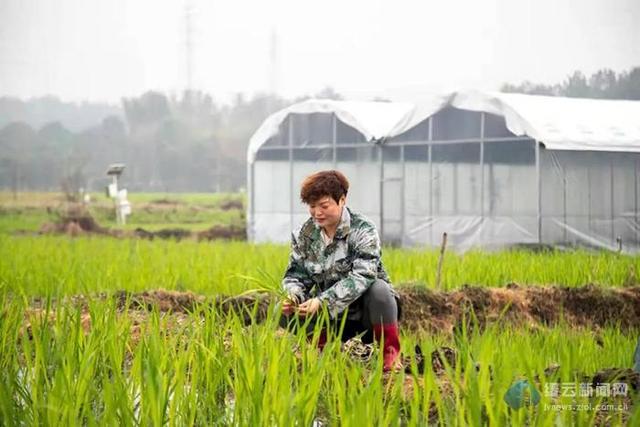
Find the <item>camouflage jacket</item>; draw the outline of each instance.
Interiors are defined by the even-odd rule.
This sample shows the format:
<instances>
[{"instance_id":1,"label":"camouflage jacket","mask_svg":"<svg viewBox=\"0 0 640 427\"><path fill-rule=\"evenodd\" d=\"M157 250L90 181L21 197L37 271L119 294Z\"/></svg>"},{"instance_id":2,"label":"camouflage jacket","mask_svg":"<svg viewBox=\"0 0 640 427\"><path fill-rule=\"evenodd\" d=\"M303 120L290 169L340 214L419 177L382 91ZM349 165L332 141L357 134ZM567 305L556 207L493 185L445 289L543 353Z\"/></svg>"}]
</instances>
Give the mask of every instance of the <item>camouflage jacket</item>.
<instances>
[{"instance_id":1,"label":"camouflage jacket","mask_svg":"<svg viewBox=\"0 0 640 427\"><path fill-rule=\"evenodd\" d=\"M339 224L332 242L325 246L320 227L310 218L297 230L292 234L291 251L289 261L282 284L284 289L300 302L316 296L325 302L331 316L335 317L357 299L379 278L391 283L381 261L381 248L379 236L374 224L366 218L344 207Z\"/></svg>"}]
</instances>

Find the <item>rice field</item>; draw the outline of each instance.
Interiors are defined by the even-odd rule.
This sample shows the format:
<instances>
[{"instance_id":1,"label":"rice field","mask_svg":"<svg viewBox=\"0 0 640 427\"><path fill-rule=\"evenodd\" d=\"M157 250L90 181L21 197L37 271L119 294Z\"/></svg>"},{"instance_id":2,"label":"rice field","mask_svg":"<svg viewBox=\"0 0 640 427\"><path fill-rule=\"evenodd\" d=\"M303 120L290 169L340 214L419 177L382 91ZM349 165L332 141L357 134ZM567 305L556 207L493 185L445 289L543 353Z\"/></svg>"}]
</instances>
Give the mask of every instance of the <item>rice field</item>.
<instances>
[{"instance_id":1,"label":"rice field","mask_svg":"<svg viewBox=\"0 0 640 427\"><path fill-rule=\"evenodd\" d=\"M188 290L204 294L236 294L255 287L257 280L276 287L287 265L288 246L268 244L254 245L243 242L215 241L211 242L123 239L96 237L69 238L62 236L13 236L0 234L0 286L29 295L65 295L115 290L137 291L147 289ZM476 251L459 255L447 252L443 265L441 284L444 290L455 289L466 284L499 287L512 283L535 286L546 285L580 286L591 284L607 287L615 287L636 285L640 279L640 257L607 253L596 253L583 251L567 252L532 252L523 250L491 253ZM416 284L430 288L434 288L438 256L436 251L384 248L383 261L394 284Z\"/></svg>"},{"instance_id":2,"label":"rice field","mask_svg":"<svg viewBox=\"0 0 640 427\"><path fill-rule=\"evenodd\" d=\"M153 310L137 331L133 320L111 303L89 302L91 330L84 329L80 310L62 304L38 314L30 313L24 301L7 300L6 293L2 301L5 311L0 329L0 362L3 374L0 383L0 418L3 425L34 424L61 425L347 425L407 425L591 425L604 414L594 410L566 411L543 409L551 404L602 405L605 399L569 398L554 399L543 395L540 404L513 411L505 404L502 397L515 379L541 377L540 393L552 383L581 384L576 372L592 372L601 366L625 366L635 341L612 328L601 332L606 352L593 339L590 332L560 327L540 332L493 327L482 333L457 337L455 367L447 364L439 375L428 368L420 372L414 362L409 371L383 377L377 352L367 363L350 359L334 341L320 353L300 335L277 333L277 321L273 311L260 325L244 326L236 315L220 316L215 310L199 307L178 322ZM447 342L444 337L404 335L403 346L412 349L417 343L427 354ZM603 418L615 426L638 419L639 414L611 410ZM555 378L546 378L543 372L552 361L561 367ZM30 321L28 333L24 326L24 316ZM629 405L628 401L613 401L617 405Z\"/></svg>"},{"instance_id":3,"label":"rice field","mask_svg":"<svg viewBox=\"0 0 640 427\"><path fill-rule=\"evenodd\" d=\"M427 425L540 425L640 425L640 411L636 393L629 384L624 395L597 393L592 378L605 368L630 369L640 329L624 329L614 324L595 330L562 322L546 326L519 327L498 321L481 328L460 329L451 334L417 332L401 328L406 370L383 374L378 349L373 346L364 358L332 339L321 353L315 347L319 330L310 341L303 334L284 332L278 325L279 305L273 301L260 319L257 306L247 312L224 311L207 302L219 296L242 295L256 288L275 295L289 255L287 245L252 245L245 242L146 240L94 236L20 235L0 232L0 425L236 425L240 426ZM490 253L476 251L460 255L446 253L440 287L447 292L470 284L489 287L557 285L579 287L589 284L606 288L639 286L640 258L610 253L509 251ZM396 287L409 285L433 290L438 256L435 251L384 248L383 261ZM207 298L181 313L135 304L130 293L157 289L190 292ZM505 402L505 395L524 379L532 388L525 393L530 403L516 409ZM611 377L610 384L621 384L625 378Z\"/></svg>"},{"instance_id":4,"label":"rice field","mask_svg":"<svg viewBox=\"0 0 640 427\"><path fill-rule=\"evenodd\" d=\"M191 230L201 230L216 225L230 225L243 226L244 222L242 206L245 202L245 195L237 193L206 194L196 193L167 194L145 193L133 193L128 197L133 207L132 215L128 217L126 226L116 224L113 201L101 193L89 193L91 201L85 208L100 225L114 229L132 230L139 227L151 230L166 228L181 228ZM10 233L16 231L37 232L44 223L59 221L60 214L68 207L73 205L60 193L19 193L15 195L5 191L0 191L0 233Z\"/></svg>"}]
</instances>

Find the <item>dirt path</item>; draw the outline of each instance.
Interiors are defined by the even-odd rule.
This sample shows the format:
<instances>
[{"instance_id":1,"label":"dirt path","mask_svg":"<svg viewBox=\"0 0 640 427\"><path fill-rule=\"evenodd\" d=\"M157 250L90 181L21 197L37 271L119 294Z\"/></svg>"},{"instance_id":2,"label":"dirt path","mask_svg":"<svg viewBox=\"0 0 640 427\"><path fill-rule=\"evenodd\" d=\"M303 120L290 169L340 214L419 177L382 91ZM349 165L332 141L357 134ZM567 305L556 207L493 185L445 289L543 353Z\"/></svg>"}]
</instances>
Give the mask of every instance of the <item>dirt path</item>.
<instances>
[{"instance_id":1,"label":"dirt path","mask_svg":"<svg viewBox=\"0 0 640 427\"><path fill-rule=\"evenodd\" d=\"M593 328L616 325L623 329L640 328L640 286L621 288L604 288L590 285L582 287L523 287L512 285L504 288L465 287L451 292L439 292L423 288L401 286L397 288L402 300L402 327L412 331L451 333L462 326L483 328L496 322L507 323L518 326L537 327L551 326L561 321L565 321L572 325ZM155 290L135 294L119 293L115 296L123 304L129 296L133 307L146 308L157 306L160 311L184 312L192 310L197 304L210 303L217 305L224 311L234 308L236 312L250 311L255 303L259 304L258 320L265 317L271 299L266 296L253 296L233 297L221 296L210 298L191 293Z\"/></svg>"}]
</instances>

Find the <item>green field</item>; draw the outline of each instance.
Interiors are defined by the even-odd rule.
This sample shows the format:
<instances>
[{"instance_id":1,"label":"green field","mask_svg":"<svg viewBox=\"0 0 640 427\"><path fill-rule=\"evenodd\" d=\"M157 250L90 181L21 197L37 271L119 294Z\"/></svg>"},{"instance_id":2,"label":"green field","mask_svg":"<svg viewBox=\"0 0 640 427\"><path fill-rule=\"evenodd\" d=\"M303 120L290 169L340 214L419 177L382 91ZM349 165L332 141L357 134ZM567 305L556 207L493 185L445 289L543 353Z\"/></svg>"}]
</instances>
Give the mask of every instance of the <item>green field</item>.
<instances>
[{"instance_id":1,"label":"green field","mask_svg":"<svg viewBox=\"0 0 640 427\"><path fill-rule=\"evenodd\" d=\"M198 308L177 323L152 311L135 338L132 318L118 311L113 303L90 302L91 331L83 329L80 310L64 304L53 309L53 321L29 313L31 339L26 338L23 323L25 303L3 300L3 307L11 306L0 326L0 365L4 371L0 383L0 419L3 425L23 424L178 425L311 425L314 420L322 425L360 425L365 418L370 425L425 425L428 421L445 425L592 425L597 416L613 425L622 424L629 411L612 411L604 415L593 410L573 411L548 410L545 405L566 404L600 405L605 399L563 397L555 401L544 394L547 384L582 384L578 372L591 373L603 366L624 366L636 340L612 328L601 331L606 352L596 343L590 332L558 327L539 332L499 327L457 337L455 367L447 366L440 376L429 370L420 373L415 365L411 371L383 379L380 363L375 355L367 364L349 359L332 343L321 354L300 335L279 335L273 315L259 325L244 327L237 316L222 317L207 307ZM543 397L538 406L512 410L501 399L513 380L538 376L545 379L537 385ZM405 334L402 345L408 350L418 343L426 354L451 340L441 336L415 337ZM551 363L561 364L557 375L546 380L543 371ZM630 426L640 417L636 408Z\"/></svg>"},{"instance_id":2,"label":"green field","mask_svg":"<svg viewBox=\"0 0 640 427\"><path fill-rule=\"evenodd\" d=\"M402 330L402 345L408 357L417 344L426 356L443 345L455 349L454 367L446 363L443 372L417 368L415 358L407 371L383 376L377 353L364 362L353 359L333 341L321 354L299 334L284 333L277 326L277 305L269 305L267 319L245 326L239 313L224 314L204 302L184 314L119 305L111 295L120 290L135 291L162 289L192 292L206 296L235 295L257 288L275 291L287 263L287 245L253 245L245 242L118 239L113 237L16 234L16 229L38 230L41 212L47 221L51 194L15 202L2 198L0 250L0 425L322 425L615 425L639 425L640 410L630 389L627 398L551 396L544 392L553 384L581 386L587 377L607 367L629 367L640 330L624 330L613 324L596 331L563 323L546 327L518 327L498 322L485 328L429 335ZM522 250L488 253L477 251L459 255L448 252L444 261L442 285L446 291L468 285L502 287L514 282L522 286L560 285L577 287L588 284L604 287L638 286L640 257L592 252L531 252ZM210 206L193 227L205 229L214 219L221 199L208 195L141 195L137 203L161 206L131 224L172 225L193 206ZM384 248L383 260L395 286L435 287L436 251ZM515 410L502 399L512 383L522 377L534 383L541 396L540 403ZM166 203L151 203L162 199L176 200L179 213L164 222ZM572 410L553 408L552 404L583 405ZM557 363L557 373L546 377L544 370ZM627 405L597 410L597 404Z\"/></svg>"},{"instance_id":3,"label":"green field","mask_svg":"<svg viewBox=\"0 0 640 427\"><path fill-rule=\"evenodd\" d=\"M15 292L19 291L31 295L87 293L108 290L126 290L137 291L157 288L193 291L204 294L235 294L255 286L254 280L248 280L245 276L274 284L278 283L284 271L288 258L288 247L284 245L266 244L256 245L240 242L152 241L92 236L72 239L65 236L14 236L0 235L0 276L4 284ZM515 282L521 285L544 285L553 284L571 286L594 284L607 287L617 287L637 284L637 273L640 269L640 258L610 253L572 252L538 252L517 251L488 253L477 251L459 255L448 252L443 263L442 286L446 289L454 289L466 284L499 287ZM433 288L438 258L437 251L427 251L385 248L383 252L383 262L395 284L413 284Z\"/></svg>"},{"instance_id":4,"label":"green field","mask_svg":"<svg viewBox=\"0 0 640 427\"><path fill-rule=\"evenodd\" d=\"M231 226L244 226L244 208L239 209L235 207L224 209L225 204L233 203L240 206L245 206L245 196L241 194L166 193L131 193L128 198L132 205L133 213L128 217L126 226L120 226L116 224L113 201L101 193L90 193L91 200L87 206L88 211L100 225L113 229L123 229L130 230L140 227L149 230L156 230L164 228L182 228L190 230L203 230L216 225ZM0 233L9 233L17 231L36 232L44 223L57 221L72 204L60 193L18 193L16 197L10 192L0 192Z\"/></svg>"}]
</instances>

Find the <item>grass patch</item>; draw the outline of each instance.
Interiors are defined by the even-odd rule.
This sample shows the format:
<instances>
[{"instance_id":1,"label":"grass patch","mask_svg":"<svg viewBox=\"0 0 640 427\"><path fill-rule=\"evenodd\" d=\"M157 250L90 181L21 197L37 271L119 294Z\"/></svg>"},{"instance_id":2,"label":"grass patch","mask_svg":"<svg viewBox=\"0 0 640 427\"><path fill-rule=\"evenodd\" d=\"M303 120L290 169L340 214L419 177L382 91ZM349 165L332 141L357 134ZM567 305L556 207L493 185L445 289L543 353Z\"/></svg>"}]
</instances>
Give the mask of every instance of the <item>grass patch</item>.
<instances>
[{"instance_id":1,"label":"grass patch","mask_svg":"<svg viewBox=\"0 0 640 427\"><path fill-rule=\"evenodd\" d=\"M116 224L113 202L102 193L92 193L88 209L90 213L100 225L114 229L132 230L136 228L144 228L152 231L164 228L182 228L193 231L200 231L215 226L226 226L245 227L245 195L237 193L208 194L200 193L132 193L129 198L134 212L127 219L127 224L121 227ZM56 222L59 214L67 209L68 205L62 193L18 193L16 200L10 192L0 192L0 233L10 233L16 231L24 231L37 232L45 222Z\"/></svg>"},{"instance_id":2,"label":"grass patch","mask_svg":"<svg viewBox=\"0 0 640 427\"><path fill-rule=\"evenodd\" d=\"M74 238L63 236L20 236L0 235L0 282L11 289L29 294L68 294L121 289L135 291L160 288L192 291L208 295L217 293L236 294L256 286L248 277L279 284L287 262L290 249L285 245L238 242L152 241L93 236ZM444 289L454 289L467 284L501 287L513 282L523 285L549 285L581 286L590 283L602 286L624 286L637 284L636 272L640 270L640 257L607 253L575 252L548 252L509 251L492 253L472 252L460 255L448 252L444 264L442 282ZM433 289L438 255L436 251L426 251L386 248L383 252L383 260L393 283L415 283Z\"/></svg>"}]
</instances>

